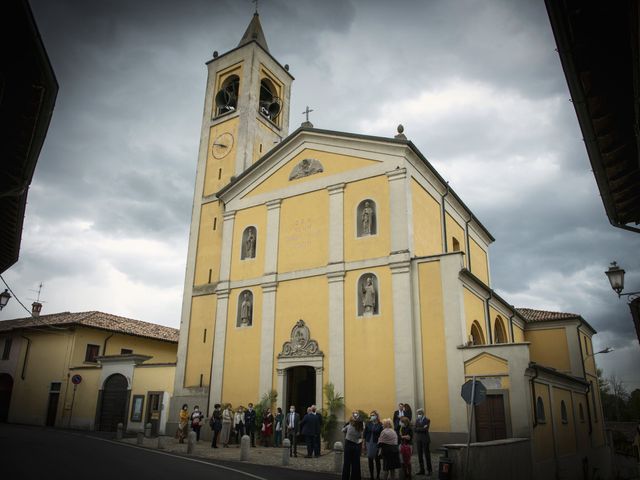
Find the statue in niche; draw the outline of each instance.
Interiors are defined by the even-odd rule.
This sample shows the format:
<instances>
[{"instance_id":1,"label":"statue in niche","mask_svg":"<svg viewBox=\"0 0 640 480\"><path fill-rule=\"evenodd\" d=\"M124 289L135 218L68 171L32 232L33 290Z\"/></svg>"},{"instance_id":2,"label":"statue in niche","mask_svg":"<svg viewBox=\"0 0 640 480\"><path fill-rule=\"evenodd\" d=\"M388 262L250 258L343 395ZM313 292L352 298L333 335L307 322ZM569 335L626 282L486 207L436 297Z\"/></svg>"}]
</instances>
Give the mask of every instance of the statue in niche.
<instances>
[{"instance_id":1,"label":"statue in niche","mask_svg":"<svg viewBox=\"0 0 640 480\"><path fill-rule=\"evenodd\" d=\"M293 169L289 177L289 180L292 180L323 172L323 167L319 160L313 159L304 159L296 165Z\"/></svg>"},{"instance_id":2,"label":"statue in niche","mask_svg":"<svg viewBox=\"0 0 640 480\"><path fill-rule=\"evenodd\" d=\"M368 276L362 288L362 301L363 311L364 315L370 315L374 314L376 306L376 290L374 285L372 276Z\"/></svg>"},{"instance_id":3,"label":"statue in niche","mask_svg":"<svg viewBox=\"0 0 640 480\"><path fill-rule=\"evenodd\" d=\"M256 239L254 233L253 228L249 228L246 236L244 248L245 249L243 258L255 258Z\"/></svg>"},{"instance_id":4,"label":"statue in niche","mask_svg":"<svg viewBox=\"0 0 640 480\"><path fill-rule=\"evenodd\" d=\"M370 205L370 201L366 201L362 210L361 220L362 234L365 235L371 235L372 231L371 230L373 211Z\"/></svg>"},{"instance_id":5,"label":"statue in niche","mask_svg":"<svg viewBox=\"0 0 640 480\"><path fill-rule=\"evenodd\" d=\"M242 301L240 309L240 326L250 326L252 322L252 304L249 292L244 292Z\"/></svg>"}]
</instances>

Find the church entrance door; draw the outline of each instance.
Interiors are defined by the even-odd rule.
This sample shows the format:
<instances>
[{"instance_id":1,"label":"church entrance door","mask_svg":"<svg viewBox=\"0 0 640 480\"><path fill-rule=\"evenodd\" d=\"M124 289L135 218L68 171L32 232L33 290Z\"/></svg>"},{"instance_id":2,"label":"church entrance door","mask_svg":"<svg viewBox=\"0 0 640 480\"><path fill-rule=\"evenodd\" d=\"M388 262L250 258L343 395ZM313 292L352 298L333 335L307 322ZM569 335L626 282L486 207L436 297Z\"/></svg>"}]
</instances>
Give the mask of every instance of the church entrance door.
<instances>
[{"instance_id":1,"label":"church entrance door","mask_svg":"<svg viewBox=\"0 0 640 480\"><path fill-rule=\"evenodd\" d=\"M314 367L308 366L297 366L286 369L286 403L285 408L288 410L289 405L295 405L297 411L300 415L301 420L306 413L307 408L316 403L316 372Z\"/></svg>"},{"instance_id":2,"label":"church entrance door","mask_svg":"<svg viewBox=\"0 0 640 480\"><path fill-rule=\"evenodd\" d=\"M126 424L126 416L128 400L128 384L127 380L123 375L117 374L113 374L105 381L102 393L102 402L100 412L99 422L101 431L114 432L117 430L117 424L120 423Z\"/></svg>"}]
</instances>

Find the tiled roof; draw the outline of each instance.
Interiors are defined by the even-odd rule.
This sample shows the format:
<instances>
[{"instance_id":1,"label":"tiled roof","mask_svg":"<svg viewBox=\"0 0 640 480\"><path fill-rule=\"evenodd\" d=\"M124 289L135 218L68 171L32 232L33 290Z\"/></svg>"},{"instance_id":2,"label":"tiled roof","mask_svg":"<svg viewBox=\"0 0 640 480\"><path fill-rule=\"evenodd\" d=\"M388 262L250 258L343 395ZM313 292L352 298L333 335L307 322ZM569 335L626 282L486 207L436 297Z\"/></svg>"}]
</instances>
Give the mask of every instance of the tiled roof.
<instances>
[{"instance_id":1,"label":"tiled roof","mask_svg":"<svg viewBox=\"0 0 640 480\"><path fill-rule=\"evenodd\" d=\"M554 321L572 319L581 319L580 315L572 313L546 311L527 308L515 308L527 322L539 322Z\"/></svg>"},{"instance_id":2,"label":"tiled roof","mask_svg":"<svg viewBox=\"0 0 640 480\"><path fill-rule=\"evenodd\" d=\"M80 325L115 332L177 343L179 330L173 328L96 311L73 313L65 312L35 317L28 317L4 321L0 321L0 332L29 328Z\"/></svg>"}]
</instances>

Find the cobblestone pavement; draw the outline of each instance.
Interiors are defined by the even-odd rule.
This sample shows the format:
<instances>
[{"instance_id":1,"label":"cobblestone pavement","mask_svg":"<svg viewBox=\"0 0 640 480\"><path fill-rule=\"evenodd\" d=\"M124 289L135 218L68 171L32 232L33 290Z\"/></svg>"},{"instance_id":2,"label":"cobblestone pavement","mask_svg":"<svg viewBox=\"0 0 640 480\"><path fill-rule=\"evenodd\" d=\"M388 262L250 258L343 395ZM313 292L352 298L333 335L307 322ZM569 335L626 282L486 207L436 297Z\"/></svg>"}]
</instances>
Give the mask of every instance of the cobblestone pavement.
<instances>
[{"instance_id":1,"label":"cobblestone pavement","mask_svg":"<svg viewBox=\"0 0 640 480\"><path fill-rule=\"evenodd\" d=\"M322 449L320 458L305 458L306 447L301 446L298 451L298 457L289 457L289 464L287 468L310 471L334 473L335 452ZM196 443L194 451L192 455L197 457L227 461L240 461L240 449L238 445L231 445L227 448L212 449L208 441L202 440ZM250 449L248 463L275 466L283 466L283 455L282 448L267 448L258 446ZM180 454L187 454L187 443L181 444L173 437L164 436L156 438L143 438L143 447L157 449L159 442L163 443L165 451ZM364 455L361 459L362 478L368 478L369 473L367 459ZM432 452L431 456L434 472L430 478L437 478L438 460L438 455ZM412 458L412 472L414 476L419 471L419 464L416 454ZM123 442L135 445L137 442L137 438L124 438ZM430 477L417 477L421 479Z\"/></svg>"}]
</instances>

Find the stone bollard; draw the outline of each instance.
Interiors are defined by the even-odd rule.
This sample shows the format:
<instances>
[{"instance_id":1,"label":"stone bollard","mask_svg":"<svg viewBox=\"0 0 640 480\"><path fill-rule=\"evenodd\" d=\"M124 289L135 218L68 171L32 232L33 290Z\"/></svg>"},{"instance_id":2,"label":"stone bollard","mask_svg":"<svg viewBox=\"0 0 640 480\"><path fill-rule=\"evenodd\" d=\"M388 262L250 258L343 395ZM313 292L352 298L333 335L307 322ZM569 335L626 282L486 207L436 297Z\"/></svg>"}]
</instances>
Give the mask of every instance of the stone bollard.
<instances>
[{"instance_id":1,"label":"stone bollard","mask_svg":"<svg viewBox=\"0 0 640 480\"><path fill-rule=\"evenodd\" d=\"M116 439L118 440L122 440L123 436L123 431L124 427L123 423L119 423L117 424Z\"/></svg>"},{"instance_id":2,"label":"stone bollard","mask_svg":"<svg viewBox=\"0 0 640 480\"><path fill-rule=\"evenodd\" d=\"M159 450L163 450L166 449L166 438L163 436L158 436L158 440L157 447Z\"/></svg>"},{"instance_id":3,"label":"stone bollard","mask_svg":"<svg viewBox=\"0 0 640 480\"><path fill-rule=\"evenodd\" d=\"M244 435L241 437L240 454L240 461L248 461L249 457L250 443L250 438L248 435Z\"/></svg>"},{"instance_id":4,"label":"stone bollard","mask_svg":"<svg viewBox=\"0 0 640 480\"><path fill-rule=\"evenodd\" d=\"M139 445L143 445L144 436L142 432L137 432L137 444Z\"/></svg>"},{"instance_id":5,"label":"stone bollard","mask_svg":"<svg viewBox=\"0 0 640 480\"><path fill-rule=\"evenodd\" d=\"M151 434L152 424L150 423L146 423L144 429L144 436L147 438L151 438Z\"/></svg>"},{"instance_id":6,"label":"stone bollard","mask_svg":"<svg viewBox=\"0 0 640 480\"><path fill-rule=\"evenodd\" d=\"M335 453L334 462L334 473L338 473L342 472L343 466L343 455L344 449L342 443L338 441L334 443L334 447L333 448Z\"/></svg>"},{"instance_id":7,"label":"stone bollard","mask_svg":"<svg viewBox=\"0 0 640 480\"><path fill-rule=\"evenodd\" d=\"M284 466L289 465L290 452L290 448L291 444L290 440L287 438L288 439L284 439L282 447L282 465Z\"/></svg>"},{"instance_id":8,"label":"stone bollard","mask_svg":"<svg viewBox=\"0 0 640 480\"><path fill-rule=\"evenodd\" d=\"M191 454L194 452L196 441L196 433L192 431L188 433L187 440L187 454Z\"/></svg>"}]
</instances>

